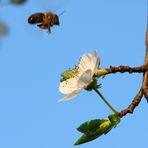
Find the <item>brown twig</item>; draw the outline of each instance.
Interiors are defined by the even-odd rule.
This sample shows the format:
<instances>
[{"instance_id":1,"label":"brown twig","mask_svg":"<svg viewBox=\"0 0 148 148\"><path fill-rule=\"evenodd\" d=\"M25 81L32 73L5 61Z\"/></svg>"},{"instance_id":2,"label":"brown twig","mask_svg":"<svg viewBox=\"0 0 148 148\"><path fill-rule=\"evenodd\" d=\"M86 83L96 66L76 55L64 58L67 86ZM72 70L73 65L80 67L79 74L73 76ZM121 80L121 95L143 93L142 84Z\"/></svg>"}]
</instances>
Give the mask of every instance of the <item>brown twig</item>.
<instances>
[{"instance_id":1,"label":"brown twig","mask_svg":"<svg viewBox=\"0 0 148 148\"><path fill-rule=\"evenodd\" d=\"M148 71L144 73L142 85L142 90L144 95L148 102ZM148 69L148 27L147 25L146 38L146 42L145 40L146 46L146 51L144 64L147 66Z\"/></svg>"},{"instance_id":2,"label":"brown twig","mask_svg":"<svg viewBox=\"0 0 148 148\"><path fill-rule=\"evenodd\" d=\"M128 106L129 107L123 110L119 113L120 118L121 118L127 114L128 113L133 113L134 110L136 106L138 106L142 98L143 94L142 90L140 90L133 100L132 103Z\"/></svg>"},{"instance_id":3,"label":"brown twig","mask_svg":"<svg viewBox=\"0 0 148 148\"><path fill-rule=\"evenodd\" d=\"M128 108L125 109L120 112L119 111L119 116L122 118L124 116L128 113L133 113L135 108L138 106L143 96L144 95L148 102L148 71L145 71L143 75L143 79L141 88L138 93L135 97L132 102L128 107ZM145 39L146 43L146 51L144 64L146 69L148 68L148 27L147 25L146 36L146 41Z\"/></svg>"},{"instance_id":4,"label":"brown twig","mask_svg":"<svg viewBox=\"0 0 148 148\"><path fill-rule=\"evenodd\" d=\"M109 66L111 67L109 68L104 69L108 71L109 72L105 75L118 72L122 73L126 72L131 73L135 73L135 72L139 73L143 73L147 71L148 69L148 67L145 65L144 65L137 67L124 66L120 65L122 66L116 66L118 67L113 66Z\"/></svg>"}]
</instances>

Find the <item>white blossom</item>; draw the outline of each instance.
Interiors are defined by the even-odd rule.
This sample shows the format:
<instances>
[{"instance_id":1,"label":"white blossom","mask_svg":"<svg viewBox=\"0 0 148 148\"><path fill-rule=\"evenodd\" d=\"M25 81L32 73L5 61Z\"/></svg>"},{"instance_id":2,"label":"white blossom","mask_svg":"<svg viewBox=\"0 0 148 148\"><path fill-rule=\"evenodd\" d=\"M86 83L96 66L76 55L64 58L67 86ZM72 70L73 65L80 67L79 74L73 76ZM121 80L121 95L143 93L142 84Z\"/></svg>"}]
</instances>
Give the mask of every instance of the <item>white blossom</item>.
<instances>
[{"instance_id":1,"label":"white blossom","mask_svg":"<svg viewBox=\"0 0 148 148\"><path fill-rule=\"evenodd\" d=\"M67 95L62 99L59 100L59 102L61 102L69 100L73 98L79 94L81 90L85 88L92 82L93 78L93 76L98 67L100 63L100 59L98 55L96 49L93 53L89 53L83 54L80 60L80 62L76 69L77 69L77 72L73 77L66 80L60 83L59 90L62 93Z\"/></svg>"}]
</instances>

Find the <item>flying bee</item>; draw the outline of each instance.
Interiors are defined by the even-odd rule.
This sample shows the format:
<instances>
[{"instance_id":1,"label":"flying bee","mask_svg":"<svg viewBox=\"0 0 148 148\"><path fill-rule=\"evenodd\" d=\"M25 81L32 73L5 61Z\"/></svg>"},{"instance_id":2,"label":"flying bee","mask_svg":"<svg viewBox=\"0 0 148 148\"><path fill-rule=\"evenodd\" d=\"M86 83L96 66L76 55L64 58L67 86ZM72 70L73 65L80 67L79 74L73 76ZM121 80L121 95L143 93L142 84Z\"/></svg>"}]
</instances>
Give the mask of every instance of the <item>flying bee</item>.
<instances>
[{"instance_id":1,"label":"flying bee","mask_svg":"<svg viewBox=\"0 0 148 148\"><path fill-rule=\"evenodd\" d=\"M27 0L11 0L10 2L14 4L19 4L17 5L25 3Z\"/></svg>"},{"instance_id":2,"label":"flying bee","mask_svg":"<svg viewBox=\"0 0 148 148\"><path fill-rule=\"evenodd\" d=\"M2 6L6 6L10 4L19 5L21 5L25 3L26 2L28 1L26 0L11 0L7 1L9 0L6 1L0 0L0 5Z\"/></svg>"},{"instance_id":3,"label":"flying bee","mask_svg":"<svg viewBox=\"0 0 148 148\"><path fill-rule=\"evenodd\" d=\"M9 31L8 26L2 21L0 21L0 38L4 37L4 36L8 35Z\"/></svg>"},{"instance_id":4,"label":"flying bee","mask_svg":"<svg viewBox=\"0 0 148 148\"><path fill-rule=\"evenodd\" d=\"M41 13L35 13L31 15L28 19L28 23L31 24L37 24L37 26L41 29L48 29L48 32L51 32L51 27L53 27L55 25L60 25L59 20L59 16L61 15L65 12L64 11L58 16L57 14L51 12Z\"/></svg>"}]
</instances>

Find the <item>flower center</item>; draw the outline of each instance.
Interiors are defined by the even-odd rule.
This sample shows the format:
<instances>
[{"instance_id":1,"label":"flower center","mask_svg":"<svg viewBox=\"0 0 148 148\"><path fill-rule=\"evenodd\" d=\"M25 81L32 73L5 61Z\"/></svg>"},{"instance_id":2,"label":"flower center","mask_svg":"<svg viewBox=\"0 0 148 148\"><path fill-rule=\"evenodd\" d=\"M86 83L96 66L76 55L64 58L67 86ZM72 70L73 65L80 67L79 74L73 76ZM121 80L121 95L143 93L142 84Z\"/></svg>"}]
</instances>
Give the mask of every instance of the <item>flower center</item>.
<instances>
[{"instance_id":1,"label":"flower center","mask_svg":"<svg viewBox=\"0 0 148 148\"><path fill-rule=\"evenodd\" d=\"M86 70L84 73L83 72L80 76L80 77L78 81L78 87L80 88L84 88L88 86L91 82L92 78L92 73L91 69Z\"/></svg>"},{"instance_id":2,"label":"flower center","mask_svg":"<svg viewBox=\"0 0 148 148\"><path fill-rule=\"evenodd\" d=\"M61 82L66 81L66 80L71 78L78 77L79 72L79 68L78 67L74 67L76 68L70 69L68 70L63 72L61 75L62 79L60 80Z\"/></svg>"}]
</instances>

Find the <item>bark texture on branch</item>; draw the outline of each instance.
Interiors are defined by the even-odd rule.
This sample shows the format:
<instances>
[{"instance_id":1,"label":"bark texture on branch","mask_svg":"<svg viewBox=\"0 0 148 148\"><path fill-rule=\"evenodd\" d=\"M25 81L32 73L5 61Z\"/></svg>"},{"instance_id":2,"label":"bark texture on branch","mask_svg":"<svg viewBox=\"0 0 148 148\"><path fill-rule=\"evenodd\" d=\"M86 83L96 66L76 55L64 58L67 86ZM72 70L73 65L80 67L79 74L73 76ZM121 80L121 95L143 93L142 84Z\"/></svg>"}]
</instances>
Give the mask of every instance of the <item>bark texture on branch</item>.
<instances>
[{"instance_id":1,"label":"bark texture on branch","mask_svg":"<svg viewBox=\"0 0 148 148\"><path fill-rule=\"evenodd\" d=\"M138 106L142 98L143 94L142 90L140 90L133 100L132 103L128 106L129 107L123 110L119 113L120 118L121 118L127 114L128 113L133 113L134 110L136 106Z\"/></svg>"},{"instance_id":2,"label":"bark texture on branch","mask_svg":"<svg viewBox=\"0 0 148 148\"><path fill-rule=\"evenodd\" d=\"M108 73L106 75L108 74L120 72L121 73L127 72L130 73L143 73L147 71L148 69L148 67L145 65L143 65L138 67L134 67L119 65L121 66L110 66L110 68L106 68L105 71L106 69Z\"/></svg>"},{"instance_id":3,"label":"bark texture on branch","mask_svg":"<svg viewBox=\"0 0 148 148\"><path fill-rule=\"evenodd\" d=\"M135 108L138 106L141 100L143 95L144 95L148 102L148 71L147 69L144 73L143 75L143 79L141 88L138 93L135 97L132 102L128 107L128 108L125 109L120 112L119 111L119 116L122 118L124 116L128 113L133 113ZM148 24L147 26L146 33L146 37L145 41L146 45L146 50L144 64L146 69L148 68Z\"/></svg>"}]
</instances>

